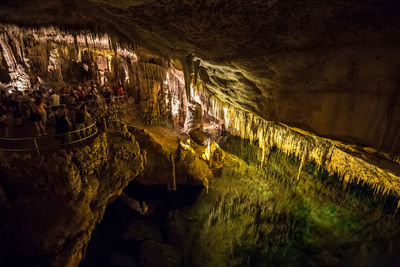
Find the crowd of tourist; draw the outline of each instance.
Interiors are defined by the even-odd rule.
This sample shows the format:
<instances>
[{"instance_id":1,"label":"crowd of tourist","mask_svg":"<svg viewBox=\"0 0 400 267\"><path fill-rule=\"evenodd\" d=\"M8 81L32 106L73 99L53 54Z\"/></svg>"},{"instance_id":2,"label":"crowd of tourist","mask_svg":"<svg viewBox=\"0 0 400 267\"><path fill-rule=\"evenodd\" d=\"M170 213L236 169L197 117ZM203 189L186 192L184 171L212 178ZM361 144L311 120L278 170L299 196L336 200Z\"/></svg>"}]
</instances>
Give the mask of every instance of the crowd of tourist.
<instances>
[{"instance_id":1,"label":"crowd of tourist","mask_svg":"<svg viewBox=\"0 0 400 267\"><path fill-rule=\"evenodd\" d=\"M107 108L111 104L122 101L118 99L124 95L124 91L122 86L99 86L93 83L88 83L75 87L67 86L59 88L53 88L49 89L43 86L36 86L28 90L14 90L10 91L0 90L0 136L7 137L11 137L9 127L14 127L14 132L18 132L18 128L25 128L29 123L33 129L32 133L36 136L46 136L48 127L55 127L55 136L63 143L70 141L72 134L66 134L71 132L79 139L89 134L86 128L93 123L92 113L99 109Z\"/></svg>"}]
</instances>

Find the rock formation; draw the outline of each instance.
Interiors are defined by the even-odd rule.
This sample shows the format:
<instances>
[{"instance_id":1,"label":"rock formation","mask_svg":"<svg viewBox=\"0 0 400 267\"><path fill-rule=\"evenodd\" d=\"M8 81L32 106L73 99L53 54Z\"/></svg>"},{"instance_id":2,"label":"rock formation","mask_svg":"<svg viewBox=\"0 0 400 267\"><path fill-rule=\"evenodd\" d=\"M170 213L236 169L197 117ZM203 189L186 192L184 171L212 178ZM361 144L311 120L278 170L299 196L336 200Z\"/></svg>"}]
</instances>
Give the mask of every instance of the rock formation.
<instances>
[{"instance_id":1,"label":"rock formation","mask_svg":"<svg viewBox=\"0 0 400 267\"><path fill-rule=\"evenodd\" d=\"M2 221L1 255L5 264L19 264L23 266L30 264L61 266L77 266L83 257L92 233L97 223L101 221L108 203L121 194L122 190L143 170L143 158L138 144L132 136L124 137L118 132L109 132L96 137L91 144L68 152L62 150L52 155L48 155L37 158L26 158L17 155L1 154L1 183L8 201L2 205L2 213L8 214Z\"/></svg>"},{"instance_id":2,"label":"rock formation","mask_svg":"<svg viewBox=\"0 0 400 267\"><path fill-rule=\"evenodd\" d=\"M3 60L1 69L9 69L9 77L3 81L22 87L35 82L35 78L54 86L66 86L65 81L75 82L93 80L101 84L123 84L127 92L133 97L144 122L148 125L172 123L178 131L186 132L199 144L206 142L203 132L203 116L217 119L224 129L233 134L257 143L264 152L263 161L268 158L269 151L275 146L287 154L294 154L305 162L313 161L333 174L337 173L346 182L368 183L376 192L387 194L400 194L397 146L398 132L389 130L393 143L390 149L381 149L382 147L357 141L355 137L350 139L337 140L329 134L329 138L316 135L311 128L294 123L303 129L288 125L285 120L278 123L265 119L265 114L259 116L247 103L246 107L236 102L243 97L250 97L251 93L235 92L237 76L239 72L233 72L229 66L218 67L198 58L190 56L169 61L141 47L124 40L115 40L114 34L98 33L82 30L64 30L54 27L22 28L11 25L2 25L1 41ZM390 118L397 116L397 102L393 102L390 106ZM390 120L383 120L379 127L393 127ZM305 109L312 108L312 105L301 105ZM233 79L228 83L222 81L229 77ZM239 90L247 90L245 86ZM394 101L398 98L389 97Z\"/></svg>"},{"instance_id":3,"label":"rock formation","mask_svg":"<svg viewBox=\"0 0 400 267\"><path fill-rule=\"evenodd\" d=\"M283 122L324 136L373 147L381 151L400 153L399 133L398 72L400 11L399 3L395 0L361 2L357 1L322 1L315 0L304 3L289 0L271 1L227 1L223 0L202 2L194 1L123 1L109 0L57 1L40 1L9 0L3 1L0 16L3 22L25 25L59 25L65 28L89 28L93 31L109 31L118 39L137 44L165 57L182 59L185 72L190 72L194 67L187 58L188 53L200 59L199 69L207 83L207 87L223 101L258 115L266 120Z\"/></svg>"},{"instance_id":4,"label":"rock formation","mask_svg":"<svg viewBox=\"0 0 400 267\"><path fill-rule=\"evenodd\" d=\"M228 141L227 147L245 143L257 151L256 155L244 155L247 160L255 160L258 169L228 157L234 168L250 170L261 176L274 155L282 153L299 163L294 176L290 170L290 182L301 180L304 169L312 165L321 172L342 182L344 186L367 186L373 195L400 197L400 33L400 3L396 0L345 1L241 0L183 1L161 0L71 0L3 0L0 8L0 86L8 90L13 87L22 90L44 83L47 87L63 88L91 81L101 86L106 85L117 91L121 85L130 97L129 101L112 103L107 114L94 114L95 119L104 118L103 126L110 124L111 128L87 145L69 152L61 150L52 156L30 157L18 155L0 154L0 207L7 215L0 232L5 234L0 244L4 256L25 255L20 262L50 263L55 266L77 266L82 257L95 225L102 217L107 204L120 193L133 178L143 185L167 185L169 190L175 191L178 184L204 185L207 189L217 172L224 172L223 165L227 155L215 141ZM167 245L159 247L147 242L141 247L147 260L156 251L171 251L171 259L178 259ZM123 107L125 114L130 112L129 123L137 126L121 127L116 121L120 114L117 107ZM219 210L227 210L226 214L239 212L227 202L215 207ZM273 172L274 177L286 184L287 179ZM229 144L238 137L241 142ZM214 218L211 213L209 227ZM290 228L281 231L289 234Z\"/></svg>"}]
</instances>

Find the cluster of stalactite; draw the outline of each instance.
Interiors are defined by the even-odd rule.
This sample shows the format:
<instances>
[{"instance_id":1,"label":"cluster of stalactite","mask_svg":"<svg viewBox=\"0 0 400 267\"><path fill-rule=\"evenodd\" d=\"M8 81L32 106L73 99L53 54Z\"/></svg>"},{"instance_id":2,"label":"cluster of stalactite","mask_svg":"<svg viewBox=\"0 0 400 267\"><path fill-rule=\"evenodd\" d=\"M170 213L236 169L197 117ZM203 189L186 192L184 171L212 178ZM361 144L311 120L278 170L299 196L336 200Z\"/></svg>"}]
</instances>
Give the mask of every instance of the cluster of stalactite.
<instances>
[{"instance_id":1,"label":"cluster of stalactite","mask_svg":"<svg viewBox=\"0 0 400 267\"><path fill-rule=\"evenodd\" d=\"M191 125L200 119L192 116L190 96L186 86L187 75L185 76L186 65L181 66L178 60L174 62L153 54L143 48L127 43L122 43L106 33L97 33L81 31L72 32L54 27L22 28L12 25L0 25L1 65L2 74L0 78L0 85L16 87L20 90L28 89L32 86L43 82L48 87L59 87L77 85L89 81L102 85L122 85L140 108L143 120L147 125L158 124L164 124L172 120L176 128L188 132Z\"/></svg>"},{"instance_id":2,"label":"cluster of stalactite","mask_svg":"<svg viewBox=\"0 0 400 267\"><path fill-rule=\"evenodd\" d=\"M134 46L125 48L108 35L81 32L73 34L52 27L33 29L22 29L15 26L0 26L1 70L7 69L10 83L20 88L27 88L39 78L52 83L58 82L79 83L87 81L94 81L100 84L119 84L124 86L139 106L144 122L148 124L162 124L173 120L175 127L190 134L196 129L198 140L202 141L198 134L202 128L202 117L213 118L221 132L227 131L257 144L263 151L262 162L268 159L269 151L275 147L289 155L294 155L301 159L299 174L306 162L313 162L333 174L338 174L346 184L350 182L365 183L374 188L375 193L387 194L392 193L400 194L400 177L387 169L379 167L368 160L363 159L358 155L360 151L354 151L349 146L296 129L283 124L265 120L216 97L209 88L210 81L198 58L194 62L192 55L178 61L169 61ZM399 163L399 157L391 159L393 164Z\"/></svg>"},{"instance_id":3,"label":"cluster of stalactite","mask_svg":"<svg viewBox=\"0 0 400 267\"><path fill-rule=\"evenodd\" d=\"M111 36L104 33L80 32L71 32L54 27L22 28L11 25L0 25L0 43L1 47L0 60L1 65L0 86L5 87L16 87L20 90L28 89L39 83L43 83L47 87L54 87L75 86L90 81L100 85L106 85L112 87L122 85L126 92L135 99L135 103L139 105L144 121L148 124L162 124L168 120L171 108L166 101L168 91L165 87L166 73L170 69L168 61L153 55L144 49L134 45L121 43ZM135 52L139 50L140 56Z\"/></svg>"},{"instance_id":4,"label":"cluster of stalactite","mask_svg":"<svg viewBox=\"0 0 400 267\"><path fill-rule=\"evenodd\" d=\"M20 88L26 87L30 87L30 80L25 70L24 65L25 64L23 50L21 46L22 41L20 37L12 38L5 30L0 30L0 63L2 71L1 79L6 83L10 83Z\"/></svg>"},{"instance_id":5,"label":"cluster of stalactite","mask_svg":"<svg viewBox=\"0 0 400 267\"><path fill-rule=\"evenodd\" d=\"M170 113L172 121L174 122L174 127L178 129L180 128L184 128L185 122L188 112L188 100L187 95L185 89L185 84L184 75L183 71L178 70L172 65L171 65L166 75L164 84L165 86L165 92L167 97L165 101L167 105L168 112Z\"/></svg>"},{"instance_id":6,"label":"cluster of stalactite","mask_svg":"<svg viewBox=\"0 0 400 267\"><path fill-rule=\"evenodd\" d=\"M190 105L201 104L203 113L218 120L218 126L224 130L258 145L262 150L261 165L268 159L271 149L276 148L288 155L293 155L301 160L297 176L299 180L300 174L306 163L313 162L322 169L327 170L331 175L335 174L343 181L344 187L349 183L364 184L369 185L373 190L374 194L381 194L386 195L391 194L400 195L400 177L390 168L380 167L375 159L361 148L357 148L304 131L276 122L268 121L260 117L226 102L222 102L207 89L207 81L203 80L199 74L199 61L191 64L183 60L183 71L179 73L180 83L185 82L185 92L180 88L180 97L175 97L175 105L172 99L172 114L185 113L182 117L187 121L194 115L190 111ZM398 158L393 157L388 160L389 165L397 163ZM174 89L174 84L169 87ZM171 90L172 94L176 90Z\"/></svg>"},{"instance_id":7,"label":"cluster of stalactite","mask_svg":"<svg viewBox=\"0 0 400 267\"><path fill-rule=\"evenodd\" d=\"M106 82L123 83L126 81L126 64L120 64L116 66L115 59L118 58L128 62L138 60L135 54L122 47L112 43L111 39L107 34L97 35L82 32L73 34L67 32L63 32L56 28L50 27L42 27L37 29L27 28L21 28L10 25L2 25L0 28L0 42L2 53L2 68L7 69L10 78L8 82L22 90L29 88L32 82L36 82L39 78L47 82L58 82L79 83L90 80L102 84ZM2 79L1 83L6 84L8 79ZM121 72L121 67L125 69Z\"/></svg>"},{"instance_id":8,"label":"cluster of stalactite","mask_svg":"<svg viewBox=\"0 0 400 267\"><path fill-rule=\"evenodd\" d=\"M276 148L288 155L293 155L301 160L297 178L298 180L302 170L306 163L313 162L321 168L326 169L331 175L335 174L339 176L345 186L349 183L365 184L370 186L373 190L374 194L384 194L382 195L394 194L400 197L400 177L393 171L386 167L380 167L376 165L378 161L373 160L373 157L360 149L348 145L315 135L311 133L276 122L268 121L260 117L226 102L222 102L211 94L207 89L207 82L201 80L196 73L192 73L190 81L190 95L192 100L201 104L204 112L216 118L220 121L220 125L232 134L240 137L258 145L263 150L262 155L261 164L264 164L268 157L271 149ZM396 160L394 157L388 164L396 167ZM367 157L365 160L363 156Z\"/></svg>"},{"instance_id":9,"label":"cluster of stalactite","mask_svg":"<svg viewBox=\"0 0 400 267\"><path fill-rule=\"evenodd\" d=\"M144 116L143 120L148 124L161 124L165 123L168 118L167 102L162 100L168 98L164 89L164 81L166 74L166 68L160 64L148 60L143 62L139 62L137 66L138 70L137 72L142 96L140 98L140 106Z\"/></svg>"}]
</instances>

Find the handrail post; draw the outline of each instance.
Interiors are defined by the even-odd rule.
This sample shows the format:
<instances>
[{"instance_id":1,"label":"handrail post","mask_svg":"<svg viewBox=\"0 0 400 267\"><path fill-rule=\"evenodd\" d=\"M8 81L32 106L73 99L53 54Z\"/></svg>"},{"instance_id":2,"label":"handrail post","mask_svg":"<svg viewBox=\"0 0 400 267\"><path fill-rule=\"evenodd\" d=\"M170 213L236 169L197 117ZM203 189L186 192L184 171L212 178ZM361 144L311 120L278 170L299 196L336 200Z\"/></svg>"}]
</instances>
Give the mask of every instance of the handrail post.
<instances>
[{"instance_id":1,"label":"handrail post","mask_svg":"<svg viewBox=\"0 0 400 267\"><path fill-rule=\"evenodd\" d=\"M38 156L40 156L40 153L36 138L35 137L33 138L35 146Z\"/></svg>"}]
</instances>

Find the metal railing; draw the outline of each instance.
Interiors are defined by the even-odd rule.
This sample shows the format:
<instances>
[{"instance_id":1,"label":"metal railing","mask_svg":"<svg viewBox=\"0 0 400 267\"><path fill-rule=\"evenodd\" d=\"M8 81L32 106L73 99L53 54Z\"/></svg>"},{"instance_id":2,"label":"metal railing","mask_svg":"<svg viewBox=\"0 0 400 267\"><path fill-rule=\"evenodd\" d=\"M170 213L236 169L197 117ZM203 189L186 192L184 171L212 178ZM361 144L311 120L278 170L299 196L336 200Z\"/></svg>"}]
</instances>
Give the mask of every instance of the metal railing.
<instances>
[{"instance_id":1,"label":"metal railing","mask_svg":"<svg viewBox=\"0 0 400 267\"><path fill-rule=\"evenodd\" d=\"M50 111L54 109L56 109L63 106L74 105L80 105L84 103L97 103L99 104L103 102L107 102L107 100L112 100L126 98L128 97L128 95L125 95L121 96L113 96L109 98L102 98L89 100L77 101L73 103L69 104L70 103L60 103L59 105L47 106L44 108Z\"/></svg>"},{"instance_id":2,"label":"metal railing","mask_svg":"<svg viewBox=\"0 0 400 267\"><path fill-rule=\"evenodd\" d=\"M38 137L32 137L16 138L4 137L0 138L0 141L15 142L22 144L28 141L31 145L30 149L25 146L22 148L16 148L0 147L0 151L13 152L31 152L35 151L40 157L40 151L47 150L54 148L58 148L61 146L66 146L82 142L98 134L98 130L96 126L96 121L90 125L84 128L76 130L61 134L53 135ZM43 138L47 138L60 139L60 143L56 145L48 145L42 146L38 144L38 140ZM75 133L77 137L78 136L82 136L80 138L73 140L70 139Z\"/></svg>"},{"instance_id":3,"label":"metal railing","mask_svg":"<svg viewBox=\"0 0 400 267\"><path fill-rule=\"evenodd\" d=\"M61 134L48 136L34 137L24 137L20 138L8 137L1 137L0 140L0 151L11 152L31 152L35 151L40 157L40 151L52 149L56 148L60 148L60 146L66 146L82 142L94 136L99 132L96 126L96 121L90 125L82 129L76 130ZM105 104L108 100L112 100L126 98L129 96L126 94L122 96L113 96L109 98L104 98L88 100L80 101L76 102L70 105L80 105L84 103L95 102L99 104ZM60 143L56 145L49 145L41 146L38 141L44 138L49 138L60 139ZM63 107L71 104L61 104L57 106L47 106L48 111L52 111L52 109L57 108ZM13 142L18 142L17 146L22 146L24 148L15 148L16 146L10 145ZM78 136L84 136L77 139L71 140L71 138L75 133L77 137ZM6 146L2 146L1 141L5 141L9 144Z\"/></svg>"}]
</instances>

